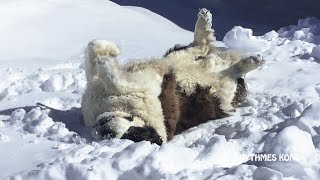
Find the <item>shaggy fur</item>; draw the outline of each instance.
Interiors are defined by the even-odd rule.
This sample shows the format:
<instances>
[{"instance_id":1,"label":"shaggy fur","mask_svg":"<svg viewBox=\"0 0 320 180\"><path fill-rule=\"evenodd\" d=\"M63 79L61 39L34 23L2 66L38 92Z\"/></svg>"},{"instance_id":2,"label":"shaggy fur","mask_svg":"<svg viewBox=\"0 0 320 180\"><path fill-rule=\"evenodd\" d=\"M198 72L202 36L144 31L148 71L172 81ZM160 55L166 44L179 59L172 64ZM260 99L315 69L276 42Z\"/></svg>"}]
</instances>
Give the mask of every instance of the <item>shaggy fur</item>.
<instances>
[{"instance_id":1,"label":"shaggy fur","mask_svg":"<svg viewBox=\"0 0 320 180\"><path fill-rule=\"evenodd\" d=\"M247 73L261 66L264 61L255 57L244 57L238 53L229 51L223 52L211 45L212 39L209 37L214 37L213 31L208 31L208 27L211 27L211 20L206 19L205 10L200 10L195 30L195 41L188 46L184 46L178 45L168 50L164 56L169 58L159 62L168 65L173 68L174 75L165 75L162 86L162 93L160 98L166 121L168 139L171 139L174 133L179 133L191 127L198 125L207 121L228 116L229 112L233 112L237 106L245 100L247 96L247 90L243 77ZM199 53L191 53L194 49L202 49L203 51Z\"/></svg>"},{"instance_id":2,"label":"shaggy fur","mask_svg":"<svg viewBox=\"0 0 320 180\"><path fill-rule=\"evenodd\" d=\"M97 78L97 75L96 66L98 58L97 56L115 57L118 56L120 54L120 50L119 49L115 43L103 40L96 40L89 42L89 43L86 50L86 54L85 69L87 81L91 81Z\"/></svg>"},{"instance_id":3,"label":"shaggy fur","mask_svg":"<svg viewBox=\"0 0 320 180\"><path fill-rule=\"evenodd\" d=\"M253 57L242 57L239 53L229 52L222 52L210 43L215 40L212 28L212 14L205 9L201 9L198 15L198 19L195 28L195 41L188 46L176 46L167 51L163 58L141 60L133 62L121 67L115 58L120 53L116 45L107 41L95 40L89 43L87 49L86 72L88 83L82 101L82 108L86 126L94 126L93 135L98 138L108 138L113 137L130 139L136 141L147 140L160 144L172 138L174 134L207 121L228 116L246 97L246 89L243 76L247 73L262 65L259 58Z\"/></svg>"},{"instance_id":4,"label":"shaggy fur","mask_svg":"<svg viewBox=\"0 0 320 180\"><path fill-rule=\"evenodd\" d=\"M177 44L173 47L168 50L167 51L163 56L164 57L166 57L173 52L177 51L184 50L194 45L193 44L193 43L190 44L186 46L186 45Z\"/></svg>"},{"instance_id":5,"label":"shaggy fur","mask_svg":"<svg viewBox=\"0 0 320 180\"><path fill-rule=\"evenodd\" d=\"M164 123L164 118L161 107L160 101L158 97L161 92L162 77L157 73L149 69L147 69L135 72L128 72L121 68L114 56L109 55L109 51L113 48L108 41L93 40L88 45L87 52L94 56L89 56L85 63L88 65L86 73L95 78L88 78L87 87L82 99L82 110L84 117L85 124L88 126L96 126L98 122L104 121L106 123L103 123L94 129L93 133L95 137L105 137L100 133L109 127L114 133L116 138L120 138L127 132L130 127L141 127L148 126L154 128L161 138L163 142L167 141L166 129ZM132 121L128 121L128 117L132 117ZM102 119L109 119L107 122Z\"/></svg>"},{"instance_id":6,"label":"shaggy fur","mask_svg":"<svg viewBox=\"0 0 320 180\"><path fill-rule=\"evenodd\" d=\"M177 123L180 121L181 117L181 107L180 98L181 98L177 91L177 84L175 76L172 70L168 74L164 75L163 81L162 84L162 91L159 97L160 100L162 105L163 112L164 114L166 127L168 140L171 140L175 134L176 128Z\"/></svg>"},{"instance_id":7,"label":"shaggy fur","mask_svg":"<svg viewBox=\"0 0 320 180\"><path fill-rule=\"evenodd\" d=\"M206 122L210 120L226 117L229 115L221 109L221 104L220 99L214 94L210 92L211 88L210 86L203 87L197 84L195 92L190 95L188 95L182 91L176 81L175 75L172 70L170 73L165 75L162 84L162 92L159 98L161 101L164 114L165 118L166 126L167 130L168 140L171 140L175 134L179 133L187 129L198 125Z\"/></svg>"},{"instance_id":8,"label":"shaggy fur","mask_svg":"<svg viewBox=\"0 0 320 180\"><path fill-rule=\"evenodd\" d=\"M235 107L245 99L246 95L246 88L240 85L237 80L249 72L261 66L264 61L260 58L252 56L248 57L243 57L240 53L229 51L223 52L211 44L210 43L214 40L210 37L214 37L213 31L210 31L212 23L212 15L205 9L201 9L198 14L198 18L195 29L195 40L191 45L185 48L172 48L168 52L167 57L173 56L171 64L172 65L176 75L176 80L182 92L189 96L193 93L195 93L196 85L203 87L211 87L210 92L214 94L219 100L221 104L221 109L226 113L235 111ZM203 49L202 54L193 54L187 53L187 55L183 54L195 48Z\"/></svg>"},{"instance_id":9,"label":"shaggy fur","mask_svg":"<svg viewBox=\"0 0 320 180\"><path fill-rule=\"evenodd\" d=\"M229 116L221 108L221 104L220 99L214 94L210 93L210 87L203 87L198 85L195 92L188 96L183 93L180 94L181 98L181 103L182 105L180 109L182 115L177 125L176 134L178 134L185 130L203 123L207 122L207 121L221 118Z\"/></svg>"},{"instance_id":10,"label":"shaggy fur","mask_svg":"<svg viewBox=\"0 0 320 180\"><path fill-rule=\"evenodd\" d=\"M247 89L245 85L244 79L242 78L238 78L237 81L237 87L234 98L233 97L232 106L235 108L237 108L239 104L245 101L247 97Z\"/></svg>"},{"instance_id":11,"label":"shaggy fur","mask_svg":"<svg viewBox=\"0 0 320 180\"><path fill-rule=\"evenodd\" d=\"M211 28L212 26L212 14L207 9L203 8L199 10L197 21L195 25L194 38L194 46L206 46L208 45L215 40L216 40L213 29Z\"/></svg>"}]
</instances>

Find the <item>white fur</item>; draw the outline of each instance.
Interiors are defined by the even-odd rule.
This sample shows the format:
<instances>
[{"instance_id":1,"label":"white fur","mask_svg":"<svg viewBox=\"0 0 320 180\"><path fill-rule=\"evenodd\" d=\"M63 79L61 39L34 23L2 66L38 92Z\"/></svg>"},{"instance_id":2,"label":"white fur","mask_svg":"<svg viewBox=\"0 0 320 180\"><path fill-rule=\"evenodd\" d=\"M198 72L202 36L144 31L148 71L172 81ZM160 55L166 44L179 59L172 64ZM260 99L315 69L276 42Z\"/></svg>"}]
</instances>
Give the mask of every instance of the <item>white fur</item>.
<instances>
[{"instance_id":1,"label":"white fur","mask_svg":"<svg viewBox=\"0 0 320 180\"><path fill-rule=\"evenodd\" d=\"M176 76L177 83L181 87L182 91L189 95L195 92L197 83L201 86L211 86L210 92L221 98L221 107L225 112L234 111L234 109L231 104L235 95L237 87L237 79L243 76L250 71L255 69L261 65L255 61L252 61L252 57L247 58L236 52L227 51L223 52L213 46L211 42L215 41L214 32L211 28L212 24L212 14L206 9L201 9L198 14L198 19L195 26L194 41L192 46L184 50L176 51L172 52L165 57L157 61L153 60L152 62L136 62L129 65L135 70L144 69L151 69L156 72L158 72L159 68L164 69L172 68ZM197 60L199 57L204 57Z\"/></svg>"},{"instance_id":2,"label":"white fur","mask_svg":"<svg viewBox=\"0 0 320 180\"><path fill-rule=\"evenodd\" d=\"M115 132L116 136L116 138L121 138L127 131L131 126L139 127L143 127L145 124L146 123L139 118L134 116L133 121L127 121L129 120L124 117L128 117L132 115L129 114L124 112L117 111L115 112L106 112L98 116L97 119L100 119L106 117L112 117L110 121L106 123L108 127L109 127ZM100 127L97 127L93 129L92 134L94 138L95 136L97 140L98 139L100 138L98 132Z\"/></svg>"},{"instance_id":3,"label":"white fur","mask_svg":"<svg viewBox=\"0 0 320 180\"><path fill-rule=\"evenodd\" d=\"M111 52L119 52L114 44L107 41L99 40L93 40L88 45L87 51L89 55L86 61L87 66L86 73L88 76L87 88L82 98L82 110L84 117L85 125L90 126L95 125L98 116L106 112L120 112L127 113L140 120L146 125L153 127L165 143L167 138L164 122L164 117L162 112L161 103L158 97L161 92L161 87L162 79L158 73L148 69L135 72L128 72L123 70ZM115 128L117 137L121 137L123 134L130 126L136 124L131 122L123 123L128 120L116 116L112 121L108 122L108 125ZM143 125L140 122L139 126Z\"/></svg>"},{"instance_id":4,"label":"white fur","mask_svg":"<svg viewBox=\"0 0 320 180\"><path fill-rule=\"evenodd\" d=\"M88 45L86 51L86 56L85 67L86 77L88 82L93 80L97 78L96 66L97 60L97 55L111 57L115 57L119 55L120 54L120 50L119 49L115 43L104 40L92 40Z\"/></svg>"},{"instance_id":5,"label":"white fur","mask_svg":"<svg viewBox=\"0 0 320 180\"><path fill-rule=\"evenodd\" d=\"M201 46L208 45L216 39L214 35L214 32L212 28L212 14L207 9L203 8L199 10L198 17L195 27L194 34L194 45L197 46Z\"/></svg>"},{"instance_id":6,"label":"white fur","mask_svg":"<svg viewBox=\"0 0 320 180\"><path fill-rule=\"evenodd\" d=\"M176 76L177 82L183 91L189 95L194 92L198 83L201 86L211 86L210 92L221 98L221 109L227 113L234 110L231 104L235 94L237 86L236 78L243 76L248 72L258 67L256 62L249 58L243 58L240 54L232 52L222 52L210 44L215 39L212 28L212 15L207 9L201 9L199 13L195 29L195 34L193 46L184 50L173 52L163 58L157 59L138 61L128 64L125 69L120 66L115 58L120 52L114 43L102 40L93 40L88 44L86 65L87 87L82 99L82 109L86 126L93 126L100 117L107 116L115 116L106 124L116 132L116 137L120 137L132 126L141 126L145 125L152 126L162 138L165 143L167 138L161 104L158 97L161 92L161 84L163 75L170 69L173 69ZM125 117L129 114L134 117L134 121L128 121Z\"/></svg>"},{"instance_id":7,"label":"white fur","mask_svg":"<svg viewBox=\"0 0 320 180\"><path fill-rule=\"evenodd\" d=\"M169 64L173 68L176 76L177 83L181 87L182 91L189 95L195 92L197 84L203 87L207 86L211 86L210 92L215 95L221 99L221 109L227 113L234 110L231 104L235 94L237 85L235 80L228 75L224 75L220 73L212 71L207 70L203 68L203 64L198 62L194 60L197 55L194 50L198 47L192 47L185 51L180 51L170 54L168 61L171 61L165 63ZM222 61L224 59L219 59Z\"/></svg>"}]
</instances>

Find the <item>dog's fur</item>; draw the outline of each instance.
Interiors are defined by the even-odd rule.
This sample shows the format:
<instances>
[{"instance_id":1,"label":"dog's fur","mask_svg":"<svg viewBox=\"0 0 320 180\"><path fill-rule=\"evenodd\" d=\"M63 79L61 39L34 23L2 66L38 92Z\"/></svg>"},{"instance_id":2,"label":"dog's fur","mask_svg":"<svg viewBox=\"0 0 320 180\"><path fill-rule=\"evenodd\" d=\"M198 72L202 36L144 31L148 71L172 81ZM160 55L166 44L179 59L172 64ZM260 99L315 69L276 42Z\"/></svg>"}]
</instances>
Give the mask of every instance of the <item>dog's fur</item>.
<instances>
[{"instance_id":1,"label":"dog's fur","mask_svg":"<svg viewBox=\"0 0 320 180\"><path fill-rule=\"evenodd\" d=\"M163 79L162 86L162 91L159 97L160 100L162 105L163 112L164 114L166 127L168 140L172 139L176 131L176 127L177 123L181 120L181 108L182 106L181 101L181 97L178 91L177 90L177 84L175 76L172 70L167 74L165 74Z\"/></svg>"},{"instance_id":2,"label":"dog's fur","mask_svg":"<svg viewBox=\"0 0 320 180\"><path fill-rule=\"evenodd\" d=\"M101 126L109 127L114 133L116 138L120 138L127 132L130 127L150 127L149 130L154 129L156 133L160 136L163 142L167 141L166 129L164 123L164 117L163 115L160 101L158 97L161 92L161 87L162 79L159 74L149 69L133 72L127 72L120 66L114 56L110 56L110 48L113 52L113 46L110 46L110 42L99 40L93 40L88 45L87 51L89 55L86 61L86 72L89 76L86 90L82 98L82 110L84 117L85 124L88 126L98 126L93 132L96 138L99 134L102 138L104 134L101 135ZM99 122L105 122L103 125L99 125ZM130 117L132 121L127 120ZM107 121L103 120L105 119L110 119Z\"/></svg>"},{"instance_id":3,"label":"dog's fur","mask_svg":"<svg viewBox=\"0 0 320 180\"><path fill-rule=\"evenodd\" d=\"M198 125L214 119L226 117L229 115L221 109L221 105L220 98L215 94L210 92L212 87L208 86L204 86L196 85L196 90L192 94L188 95L184 92L182 90L178 83L177 83L175 75L173 71L170 71L170 73L166 74L163 79L162 86L162 92L159 98L161 101L163 110L165 117L165 124L166 124L168 140L171 140L175 134L179 133L187 129Z\"/></svg>"},{"instance_id":4,"label":"dog's fur","mask_svg":"<svg viewBox=\"0 0 320 180\"><path fill-rule=\"evenodd\" d=\"M238 104L242 103L247 98L247 89L243 77L247 73L257 68L263 64L263 60L253 57L244 57L239 53L230 51L224 52L211 45L213 35L213 31L209 31L208 28L211 24L210 18L205 18L208 12L202 9L199 13L195 31L195 38L194 42L187 46L177 45L167 51L164 56L164 60L155 62L161 64L165 64L173 69L170 74L166 74L163 79L162 92L160 98L166 121L167 132L169 141L175 133L179 133L189 128L211 120L226 117L237 108ZM203 51L195 51L191 49L200 49ZM145 62L143 68L148 68ZM141 64L138 63L137 67ZM155 67L162 65L152 66Z\"/></svg>"},{"instance_id":5,"label":"dog's fur","mask_svg":"<svg viewBox=\"0 0 320 180\"><path fill-rule=\"evenodd\" d=\"M228 116L245 99L247 91L244 81L243 76L261 65L255 57L244 57L238 53L221 51L211 44L215 39L212 28L212 15L205 8L199 12L195 30L195 39L189 46L176 46L167 51L163 58L141 60L129 63L122 68L115 58L120 52L114 43L101 40L95 40L89 43L87 48L86 73L88 84L82 100L82 108L86 126L96 126L93 131L94 136L102 138L108 136L122 138L128 138L135 141L146 140L160 144L172 138L174 134L207 121Z\"/></svg>"},{"instance_id":6,"label":"dog's fur","mask_svg":"<svg viewBox=\"0 0 320 180\"><path fill-rule=\"evenodd\" d=\"M212 15L209 10L203 8L199 10L198 17L197 21L195 25L194 36L194 43L193 41L194 46L207 46L212 42L216 40L213 29L211 28L212 26Z\"/></svg>"}]
</instances>

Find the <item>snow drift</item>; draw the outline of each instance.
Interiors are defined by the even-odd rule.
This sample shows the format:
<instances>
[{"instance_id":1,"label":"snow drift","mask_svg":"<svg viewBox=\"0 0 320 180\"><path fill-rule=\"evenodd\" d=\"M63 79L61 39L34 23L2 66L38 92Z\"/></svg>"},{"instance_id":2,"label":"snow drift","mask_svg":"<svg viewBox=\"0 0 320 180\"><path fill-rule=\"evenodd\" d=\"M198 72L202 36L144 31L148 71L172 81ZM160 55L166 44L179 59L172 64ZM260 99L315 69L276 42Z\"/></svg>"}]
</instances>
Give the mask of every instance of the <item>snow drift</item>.
<instances>
[{"instance_id":1,"label":"snow drift","mask_svg":"<svg viewBox=\"0 0 320 180\"><path fill-rule=\"evenodd\" d=\"M301 19L297 25L270 32L258 37L252 35L252 30L236 27L226 34L224 39L225 47L240 50L250 54L261 54L267 61L265 66L258 70L250 73L246 77L249 88L249 98L232 117L209 122L190 129L174 138L171 142L160 147L148 142L133 143L132 141L115 139L98 142L92 141L88 132L82 123L82 117L80 109L81 96L85 87L85 76L83 68L83 48L88 41L94 38L100 38L114 41L120 45L122 51L121 62L134 58L160 56L170 47L176 43L188 44L193 38L193 34L183 30L159 16L141 9L128 9L117 5L109 1L65 1L53 0L47 1L33 0L28 2L16 1L1 1L1 17L7 17L0 27L0 59L1 63L0 68L0 179L158 179L264 179L268 177L275 179L318 179L320 175L320 135L319 110L320 82L318 47L320 43L316 29L320 24L318 19ZM296 155L293 159L279 158L286 155ZM277 157L273 160L266 159L268 154ZM260 157L256 161L249 157Z\"/></svg>"}]
</instances>

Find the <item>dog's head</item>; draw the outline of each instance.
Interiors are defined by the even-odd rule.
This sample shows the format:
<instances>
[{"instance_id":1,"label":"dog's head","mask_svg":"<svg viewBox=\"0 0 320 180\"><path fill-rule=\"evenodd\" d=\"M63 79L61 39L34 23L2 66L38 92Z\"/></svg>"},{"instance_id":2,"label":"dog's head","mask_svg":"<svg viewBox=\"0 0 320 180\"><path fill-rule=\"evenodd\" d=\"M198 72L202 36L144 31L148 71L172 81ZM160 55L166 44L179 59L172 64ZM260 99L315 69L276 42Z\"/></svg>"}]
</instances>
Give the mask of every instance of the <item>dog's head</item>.
<instances>
[{"instance_id":1,"label":"dog's head","mask_svg":"<svg viewBox=\"0 0 320 180\"><path fill-rule=\"evenodd\" d=\"M138 117L134 116L124 112L106 112L98 116L96 126L92 131L92 135L97 139L103 139L116 138L127 139L131 140L135 142L139 142L144 140L161 145L162 143L162 139L154 128L148 125Z\"/></svg>"},{"instance_id":2,"label":"dog's head","mask_svg":"<svg viewBox=\"0 0 320 180\"><path fill-rule=\"evenodd\" d=\"M241 71L242 74L245 74L258 68L264 65L265 64L265 60L261 57L263 56L250 56L241 60L236 64L237 68Z\"/></svg>"}]
</instances>

